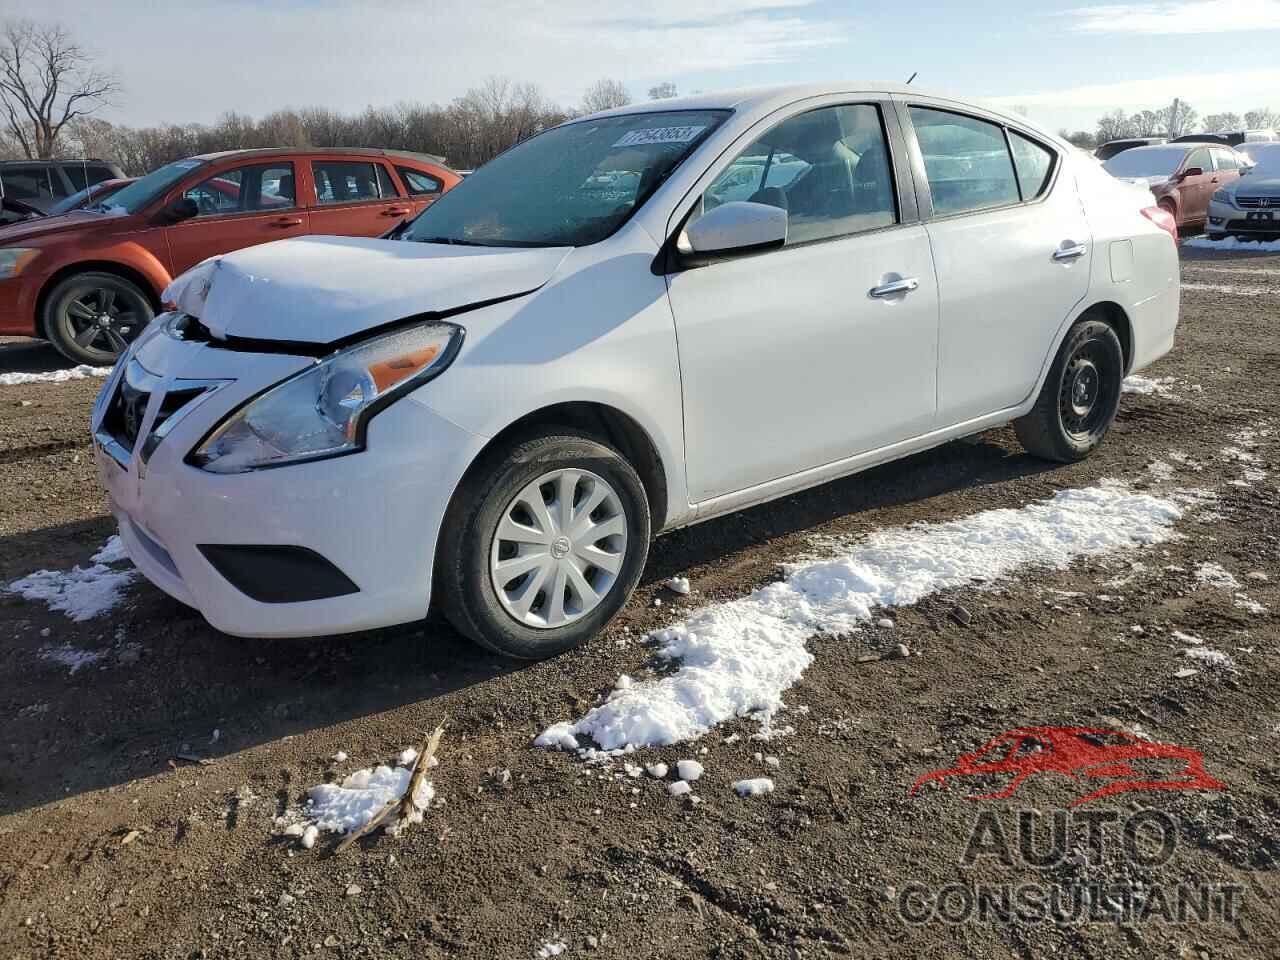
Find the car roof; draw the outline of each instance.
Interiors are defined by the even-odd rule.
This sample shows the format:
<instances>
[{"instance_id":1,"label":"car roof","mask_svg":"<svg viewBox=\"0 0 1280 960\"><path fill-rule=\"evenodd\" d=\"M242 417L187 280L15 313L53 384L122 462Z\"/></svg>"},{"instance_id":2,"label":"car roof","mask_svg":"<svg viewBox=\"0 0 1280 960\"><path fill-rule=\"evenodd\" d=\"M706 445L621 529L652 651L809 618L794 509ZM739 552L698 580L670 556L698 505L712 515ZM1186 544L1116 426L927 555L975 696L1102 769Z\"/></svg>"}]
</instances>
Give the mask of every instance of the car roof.
<instances>
[{"instance_id":1,"label":"car roof","mask_svg":"<svg viewBox=\"0 0 1280 960\"><path fill-rule=\"evenodd\" d=\"M739 112L764 114L804 99L843 94L864 95L914 95L924 98L950 100L1006 117L1016 123L1037 129L1037 125L979 98L966 98L901 83L865 80L814 84L796 84L739 88L636 103L588 115L592 118L672 111L695 110L731 110ZM587 118L579 117L565 122L574 123Z\"/></svg>"},{"instance_id":2,"label":"car roof","mask_svg":"<svg viewBox=\"0 0 1280 960\"><path fill-rule=\"evenodd\" d=\"M319 147L300 148L296 147L271 147L221 151L196 155L190 159L212 161L243 157L334 155L369 156L410 159L448 168L444 157L420 152L375 148Z\"/></svg>"}]
</instances>

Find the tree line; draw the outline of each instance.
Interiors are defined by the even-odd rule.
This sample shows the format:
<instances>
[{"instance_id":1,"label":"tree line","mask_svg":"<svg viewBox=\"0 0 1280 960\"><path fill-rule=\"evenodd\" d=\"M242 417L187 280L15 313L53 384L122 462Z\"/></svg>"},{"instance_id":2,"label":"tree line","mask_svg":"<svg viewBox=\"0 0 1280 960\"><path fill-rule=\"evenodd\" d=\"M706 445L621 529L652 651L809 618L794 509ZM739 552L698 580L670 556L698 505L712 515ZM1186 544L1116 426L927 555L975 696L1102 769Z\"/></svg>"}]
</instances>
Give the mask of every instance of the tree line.
<instances>
[{"instance_id":1,"label":"tree line","mask_svg":"<svg viewBox=\"0 0 1280 960\"><path fill-rule=\"evenodd\" d=\"M1157 110L1148 109L1130 113L1118 108L1100 117L1094 132L1061 130L1060 135L1077 146L1090 149L1108 141L1133 137L1166 137L1170 139L1199 132L1208 133L1246 129L1280 129L1280 111L1260 107L1240 113L1226 112L1209 114L1201 118L1198 112L1182 98L1175 98L1168 107Z\"/></svg>"},{"instance_id":2,"label":"tree line","mask_svg":"<svg viewBox=\"0 0 1280 960\"><path fill-rule=\"evenodd\" d=\"M447 104L406 102L350 114L319 107L279 110L258 118L230 111L211 124L192 123L134 127L109 122L94 114L115 102L122 90L117 78L97 67L94 57L61 25L14 19L0 25L0 159L36 159L92 157L116 161L129 175L138 176L171 161L197 154L260 147L376 147L442 155L455 169L473 168L528 137L578 115L630 104L631 96L623 83L605 78L589 86L578 105L566 107L551 101L537 85L494 76ZM662 83L648 89L652 100L677 96L675 84Z\"/></svg>"}]
</instances>

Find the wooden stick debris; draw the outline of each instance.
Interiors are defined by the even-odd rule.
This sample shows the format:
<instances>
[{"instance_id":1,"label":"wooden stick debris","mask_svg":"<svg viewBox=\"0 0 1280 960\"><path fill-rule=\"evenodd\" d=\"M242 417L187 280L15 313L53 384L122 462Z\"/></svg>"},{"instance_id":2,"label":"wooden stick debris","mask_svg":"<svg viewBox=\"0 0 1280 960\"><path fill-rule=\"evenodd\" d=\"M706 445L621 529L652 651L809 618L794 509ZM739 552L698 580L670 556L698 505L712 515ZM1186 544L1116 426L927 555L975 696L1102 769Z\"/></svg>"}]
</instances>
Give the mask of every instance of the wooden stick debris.
<instances>
[{"instance_id":1,"label":"wooden stick debris","mask_svg":"<svg viewBox=\"0 0 1280 960\"><path fill-rule=\"evenodd\" d=\"M408 822L416 811L414 800L417 791L426 775L444 732L444 725L442 722L432 733L420 749L405 792L399 799L390 801L362 827L348 834L337 845L334 850L335 854L340 853L361 838L370 834L380 827L389 825L393 813L398 815L393 819L398 822Z\"/></svg>"}]
</instances>

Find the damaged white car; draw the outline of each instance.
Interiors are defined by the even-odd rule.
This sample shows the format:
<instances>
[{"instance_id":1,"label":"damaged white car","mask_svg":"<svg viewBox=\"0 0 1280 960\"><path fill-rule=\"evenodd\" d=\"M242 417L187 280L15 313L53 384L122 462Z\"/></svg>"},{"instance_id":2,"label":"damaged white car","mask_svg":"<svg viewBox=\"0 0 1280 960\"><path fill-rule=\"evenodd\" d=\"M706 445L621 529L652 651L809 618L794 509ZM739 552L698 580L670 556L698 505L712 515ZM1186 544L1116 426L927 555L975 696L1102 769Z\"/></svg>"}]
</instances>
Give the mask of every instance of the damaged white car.
<instances>
[{"instance_id":1,"label":"damaged white car","mask_svg":"<svg viewBox=\"0 0 1280 960\"><path fill-rule=\"evenodd\" d=\"M103 388L91 420L99 469L130 556L149 579L229 633L259 637L331 634L419 620L436 601L460 631L502 653L531 659L551 655L589 639L621 609L642 573L652 535L767 500L1010 421L1032 454L1064 462L1089 455L1113 423L1123 377L1170 350L1178 315L1178 265L1171 217L1026 120L903 87L794 87L661 101L577 119L528 140L487 164L390 239L304 238L257 246L204 263L175 281L166 297L174 305L137 339Z\"/></svg>"}]
</instances>

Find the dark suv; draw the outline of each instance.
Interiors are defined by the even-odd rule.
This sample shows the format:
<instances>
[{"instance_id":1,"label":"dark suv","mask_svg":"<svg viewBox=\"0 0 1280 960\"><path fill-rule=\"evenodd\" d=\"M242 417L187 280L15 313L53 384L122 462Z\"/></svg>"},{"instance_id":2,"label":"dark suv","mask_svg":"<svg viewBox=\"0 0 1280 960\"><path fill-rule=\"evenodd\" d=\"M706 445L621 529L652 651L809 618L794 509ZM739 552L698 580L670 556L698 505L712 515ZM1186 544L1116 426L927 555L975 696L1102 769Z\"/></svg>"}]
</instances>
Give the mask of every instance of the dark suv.
<instances>
[{"instance_id":1,"label":"dark suv","mask_svg":"<svg viewBox=\"0 0 1280 960\"><path fill-rule=\"evenodd\" d=\"M124 178L125 174L117 164L99 159L78 160L10 161L0 162L0 181L3 185L3 195L6 199L15 200L45 212L61 200L104 180Z\"/></svg>"}]
</instances>

